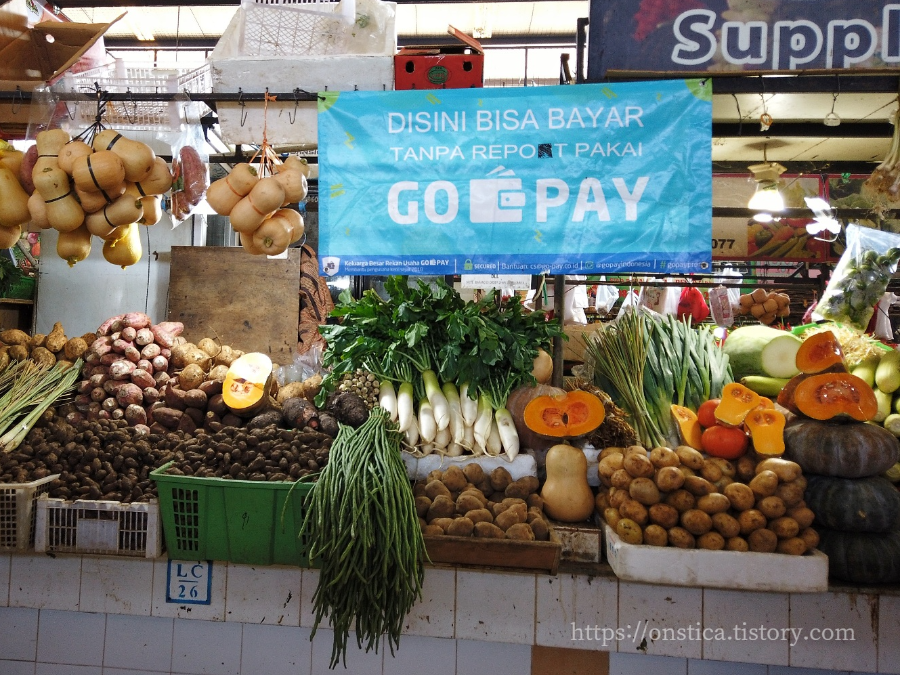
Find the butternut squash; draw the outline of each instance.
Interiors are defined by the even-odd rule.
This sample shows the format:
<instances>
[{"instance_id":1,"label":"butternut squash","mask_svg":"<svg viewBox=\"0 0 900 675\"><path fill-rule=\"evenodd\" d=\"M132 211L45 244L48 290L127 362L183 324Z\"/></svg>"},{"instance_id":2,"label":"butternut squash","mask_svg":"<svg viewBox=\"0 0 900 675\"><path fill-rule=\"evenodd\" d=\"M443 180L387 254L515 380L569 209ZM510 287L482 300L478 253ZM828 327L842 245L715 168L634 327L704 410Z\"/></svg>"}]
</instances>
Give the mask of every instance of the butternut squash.
<instances>
[{"instance_id":1,"label":"butternut squash","mask_svg":"<svg viewBox=\"0 0 900 675\"><path fill-rule=\"evenodd\" d=\"M139 182L148 178L152 171L156 158L154 151L147 144L129 138L112 129L105 129L96 134L93 141L94 150L107 150L116 153L121 159L125 168L125 180L132 182Z\"/></svg>"},{"instance_id":2,"label":"butternut squash","mask_svg":"<svg viewBox=\"0 0 900 675\"><path fill-rule=\"evenodd\" d=\"M117 239L105 242L102 251L104 258L111 264L120 266L123 269L138 262L142 255L142 248L140 240L140 232L136 223L132 223L124 227L124 233Z\"/></svg>"},{"instance_id":3,"label":"butternut squash","mask_svg":"<svg viewBox=\"0 0 900 675\"><path fill-rule=\"evenodd\" d=\"M242 248L248 253L252 255L265 255L265 252L256 246L253 241L253 233L239 233L239 238Z\"/></svg>"},{"instance_id":4,"label":"butternut squash","mask_svg":"<svg viewBox=\"0 0 900 675\"><path fill-rule=\"evenodd\" d=\"M47 167L58 167L58 156L63 147L71 140L69 133L61 129L53 129L39 132L36 137L37 158L33 168L33 174L40 172Z\"/></svg>"},{"instance_id":5,"label":"butternut squash","mask_svg":"<svg viewBox=\"0 0 900 675\"><path fill-rule=\"evenodd\" d=\"M72 175L75 159L82 156L88 155L93 153L93 148L80 139L73 139L65 144L59 151L57 159L58 166L68 174Z\"/></svg>"},{"instance_id":6,"label":"butternut squash","mask_svg":"<svg viewBox=\"0 0 900 675\"><path fill-rule=\"evenodd\" d=\"M136 222L143 216L143 206L141 201L128 194L124 194L98 212L88 214L86 220L89 230L99 237L98 231L103 231L103 227L116 227Z\"/></svg>"},{"instance_id":7,"label":"butternut squash","mask_svg":"<svg viewBox=\"0 0 900 675\"><path fill-rule=\"evenodd\" d=\"M118 190L125 179L125 168L120 157L111 151L102 150L94 153L74 158L72 176L76 187L86 192L92 192Z\"/></svg>"},{"instance_id":8,"label":"butternut squash","mask_svg":"<svg viewBox=\"0 0 900 675\"><path fill-rule=\"evenodd\" d=\"M21 225L28 222L31 218L28 208L28 202L29 196L19 182L18 177L5 165L0 165L0 226L8 227Z\"/></svg>"},{"instance_id":9,"label":"butternut squash","mask_svg":"<svg viewBox=\"0 0 900 675\"><path fill-rule=\"evenodd\" d=\"M750 412L745 420L745 425L749 432L755 450L758 455L779 456L785 452L784 431L786 421L784 415L779 411L772 409L757 409Z\"/></svg>"},{"instance_id":10,"label":"butternut squash","mask_svg":"<svg viewBox=\"0 0 900 675\"><path fill-rule=\"evenodd\" d=\"M56 248L58 256L66 261L70 267L87 258L91 250L91 235L86 226L82 225L74 230L66 232L59 233Z\"/></svg>"},{"instance_id":11,"label":"butternut squash","mask_svg":"<svg viewBox=\"0 0 900 675\"><path fill-rule=\"evenodd\" d=\"M69 176L55 164L55 159L53 165L47 165L39 172L32 174L36 190L44 200L48 221L53 228L61 232L69 232L80 226L84 221L85 215L69 184Z\"/></svg>"},{"instance_id":12,"label":"butternut squash","mask_svg":"<svg viewBox=\"0 0 900 675\"><path fill-rule=\"evenodd\" d=\"M162 216L162 210L161 206L162 198L160 195L150 195L140 199L143 210L143 215L137 222L142 225L151 226L159 222Z\"/></svg>"},{"instance_id":13,"label":"butternut squash","mask_svg":"<svg viewBox=\"0 0 900 675\"><path fill-rule=\"evenodd\" d=\"M303 217L299 212L292 209L284 208L277 211L274 215L284 217L289 223L292 230L290 243L293 244L299 241L303 238L305 231L305 227Z\"/></svg>"},{"instance_id":14,"label":"butternut squash","mask_svg":"<svg viewBox=\"0 0 900 675\"><path fill-rule=\"evenodd\" d=\"M290 243L292 228L290 222L282 216L274 215L264 221L253 233L253 245L267 255L278 255L286 250Z\"/></svg>"},{"instance_id":15,"label":"butternut squash","mask_svg":"<svg viewBox=\"0 0 900 675\"><path fill-rule=\"evenodd\" d=\"M300 202L306 198L308 191L308 186L306 177L299 170L285 170L280 173L275 174L274 178L281 184L285 191L285 195L284 200L281 206Z\"/></svg>"},{"instance_id":16,"label":"butternut squash","mask_svg":"<svg viewBox=\"0 0 900 675\"><path fill-rule=\"evenodd\" d=\"M583 451L568 444L556 444L549 449L546 456L546 480L541 491L544 511L550 518L563 522L580 522L590 517L594 509L594 500L587 476L587 461Z\"/></svg>"},{"instance_id":17,"label":"butternut squash","mask_svg":"<svg viewBox=\"0 0 900 675\"><path fill-rule=\"evenodd\" d=\"M135 188L141 196L162 195L171 188L173 181L173 176L165 160L156 156L149 176L140 181L135 182Z\"/></svg>"},{"instance_id":18,"label":"butternut squash","mask_svg":"<svg viewBox=\"0 0 900 675\"><path fill-rule=\"evenodd\" d=\"M714 415L718 422L727 426L737 427L741 425L749 412L757 407L760 402L760 397L757 393L738 383L728 383L723 389L719 405L715 408Z\"/></svg>"},{"instance_id":19,"label":"butternut squash","mask_svg":"<svg viewBox=\"0 0 900 675\"><path fill-rule=\"evenodd\" d=\"M22 234L22 229L20 225L12 225L8 226L0 226L0 249L7 249L16 245Z\"/></svg>"},{"instance_id":20,"label":"butternut squash","mask_svg":"<svg viewBox=\"0 0 900 675\"><path fill-rule=\"evenodd\" d=\"M234 414L243 417L252 416L269 404L273 378L273 367L271 359L263 353L253 352L238 357L229 367L223 384L222 393L224 402Z\"/></svg>"},{"instance_id":21,"label":"butternut squash","mask_svg":"<svg viewBox=\"0 0 900 675\"><path fill-rule=\"evenodd\" d=\"M29 228L31 231L52 228L48 218L46 204L36 190L29 198L27 205L31 216L30 226Z\"/></svg>"},{"instance_id":22,"label":"butternut squash","mask_svg":"<svg viewBox=\"0 0 900 675\"><path fill-rule=\"evenodd\" d=\"M233 230L242 233L250 233L255 232L265 219L276 210L281 207L284 197L284 189L273 176L260 179L248 194L235 204L229 216Z\"/></svg>"},{"instance_id":23,"label":"butternut squash","mask_svg":"<svg viewBox=\"0 0 900 675\"><path fill-rule=\"evenodd\" d=\"M280 173L285 171L294 170L298 171L304 175L308 179L310 175L310 167L307 160L294 155L289 155L283 162L282 164L276 166L276 172Z\"/></svg>"},{"instance_id":24,"label":"butternut squash","mask_svg":"<svg viewBox=\"0 0 900 675\"><path fill-rule=\"evenodd\" d=\"M76 186L75 191L76 196L86 213L93 213L99 211L125 193L125 184L122 184L119 189L95 192L87 192L82 190Z\"/></svg>"},{"instance_id":25,"label":"butternut squash","mask_svg":"<svg viewBox=\"0 0 900 675\"><path fill-rule=\"evenodd\" d=\"M260 179L256 168L247 163L241 163L234 166L230 174L212 183L207 190L206 199L209 204L219 215L228 216L236 204L251 191L253 187Z\"/></svg>"},{"instance_id":26,"label":"butternut squash","mask_svg":"<svg viewBox=\"0 0 900 675\"><path fill-rule=\"evenodd\" d=\"M0 140L0 165L4 165L12 171L15 176L18 176L24 159L24 152L17 150L5 143L5 141Z\"/></svg>"}]
</instances>

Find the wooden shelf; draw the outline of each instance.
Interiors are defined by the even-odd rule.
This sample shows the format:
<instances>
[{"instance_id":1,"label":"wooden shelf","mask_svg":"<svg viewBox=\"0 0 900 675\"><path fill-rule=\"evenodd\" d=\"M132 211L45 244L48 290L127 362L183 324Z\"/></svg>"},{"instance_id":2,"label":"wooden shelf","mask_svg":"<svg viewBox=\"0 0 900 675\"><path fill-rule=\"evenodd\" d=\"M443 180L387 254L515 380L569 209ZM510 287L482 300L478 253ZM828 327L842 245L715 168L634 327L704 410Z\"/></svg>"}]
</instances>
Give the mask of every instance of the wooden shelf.
<instances>
[{"instance_id":1,"label":"wooden shelf","mask_svg":"<svg viewBox=\"0 0 900 675\"><path fill-rule=\"evenodd\" d=\"M0 298L0 304L26 305L33 305L35 300L31 299L4 298L3 298Z\"/></svg>"}]
</instances>

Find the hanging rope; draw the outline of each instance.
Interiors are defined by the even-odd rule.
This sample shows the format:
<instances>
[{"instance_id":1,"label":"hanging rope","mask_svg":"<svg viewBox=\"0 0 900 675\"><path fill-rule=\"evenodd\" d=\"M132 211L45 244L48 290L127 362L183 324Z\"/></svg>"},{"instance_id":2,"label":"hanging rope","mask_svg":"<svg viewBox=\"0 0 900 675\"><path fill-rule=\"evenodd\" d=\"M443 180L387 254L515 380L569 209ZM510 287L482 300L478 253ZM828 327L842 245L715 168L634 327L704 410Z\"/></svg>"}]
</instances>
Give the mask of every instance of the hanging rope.
<instances>
[{"instance_id":1,"label":"hanging rope","mask_svg":"<svg viewBox=\"0 0 900 675\"><path fill-rule=\"evenodd\" d=\"M264 103L263 138L261 146L251 158L249 163L253 164L256 159L259 158L260 164L259 173L260 177L271 175L275 173L275 164L281 162L269 144L267 136L267 121L268 103L276 101L278 97L269 94L268 87L266 89L263 101Z\"/></svg>"}]
</instances>

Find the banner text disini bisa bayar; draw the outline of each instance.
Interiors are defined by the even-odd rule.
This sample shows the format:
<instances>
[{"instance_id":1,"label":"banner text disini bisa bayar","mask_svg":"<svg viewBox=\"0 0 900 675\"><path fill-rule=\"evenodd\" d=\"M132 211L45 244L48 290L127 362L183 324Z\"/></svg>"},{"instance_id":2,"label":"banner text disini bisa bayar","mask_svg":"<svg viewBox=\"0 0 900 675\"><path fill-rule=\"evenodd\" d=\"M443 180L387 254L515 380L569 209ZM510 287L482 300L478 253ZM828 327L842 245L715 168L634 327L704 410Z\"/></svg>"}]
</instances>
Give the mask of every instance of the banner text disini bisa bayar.
<instances>
[{"instance_id":1,"label":"banner text disini bisa bayar","mask_svg":"<svg viewBox=\"0 0 900 675\"><path fill-rule=\"evenodd\" d=\"M697 272L709 269L711 261L711 83L707 80L668 81L544 87L374 92L324 92L319 100L319 261L324 275L511 273Z\"/></svg>"}]
</instances>

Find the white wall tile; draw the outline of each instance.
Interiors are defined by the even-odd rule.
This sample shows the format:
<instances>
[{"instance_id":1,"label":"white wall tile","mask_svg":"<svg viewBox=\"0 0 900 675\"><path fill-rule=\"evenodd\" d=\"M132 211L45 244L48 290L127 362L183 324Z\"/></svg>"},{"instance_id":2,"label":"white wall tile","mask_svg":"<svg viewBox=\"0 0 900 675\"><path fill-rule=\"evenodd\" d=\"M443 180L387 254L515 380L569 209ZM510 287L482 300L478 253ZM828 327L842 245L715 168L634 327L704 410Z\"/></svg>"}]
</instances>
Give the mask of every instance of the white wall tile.
<instances>
[{"instance_id":1,"label":"white wall tile","mask_svg":"<svg viewBox=\"0 0 900 675\"><path fill-rule=\"evenodd\" d=\"M272 674L309 675L311 666L311 651L310 630L293 626L257 625L247 623L243 625L241 660L241 674Z\"/></svg>"},{"instance_id":2,"label":"white wall tile","mask_svg":"<svg viewBox=\"0 0 900 675\"><path fill-rule=\"evenodd\" d=\"M618 641L618 651L633 654L637 652L654 655L693 658L702 658L702 642L698 639L668 639L677 636L668 632L692 628L699 633L700 621L702 614L702 589L695 588L663 586L619 581L619 604L618 627L625 632L625 638Z\"/></svg>"},{"instance_id":3,"label":"white wall tile","mask_svg":"<svg viewBox=\"0 0 900 675\"><path fill-rule=\"evenodd\" d=\"M422 591L422 600L416 603L407 615L403 633L407 634L440 638L454 638L455 621L456 569L426 567Z\"/></svg>"},{"instance_id":4,"label":"white wall tile","mask_svg":"<svg viewBox=\"0 0 900 675\"><path fill-rule=\"evenodd\" d=\"M575 588L575 622L577 626L592 626L594 640L587 640L570 645L579 649L606 651L616 651L618 642L610 631L618 627L618 579L610 576L602 576L592 577L579 575L574 578Z\"/></svg>"},{"instance_id":5,"label":"white wall tile","mask_svg":"<svg viewBox=\"0 0 900 675\"><path fill-rule=\"evenodd\" d=\"M687 659L620 652L610 654L609 667L609 675L687 675Z\"/></svg>"},{"instance_id":6,"label":"white wall tile","mask_svg":"<svg viewBox=\"0 0 900 675\"><path fill-rule=\"evenodd\" d=\"M457 675L478 675L482 673L488 673L492 675L519 675L531 673L531 646L527 645L477 641L473 640L457 640L456 671Z\"/></svg>"},{"instance_id":7,"label":"white wall tile","mask_svg":"<svg viewBox=\"0 0 900 675\"><path fill-rule=\"evenodd\" d=\"M109 556L83 556L81 570L80 612L100 612L122 614L149 615L151 610L154 567L153 560L124 558Z\"/></svg>"},{"instance_id":8,"label":"white wall tile","mask_svg":"<svg viewBox=\"0 0 900 675\"><path fill-rule=\"evenodd\" d=\"M267 624L289 626L299 626L302 569L277 566L269 567L228 564L228 581L225 602L225 620L254 624Z\"/></svg>"},{"instance_id":9,"label":"white wall tile","mask_svg":"<svg viewBox=\"0 0 900 675\"><path fill-rule=\"evenodd\" d=\"M174 620L170 618L108 614L107 619L104 658L104 666L122 668L143 669L152 671L167 672L171 671Z\"/></svg>"},{"instance_id":10,"label":"white wall tile","mask_svg":"<svg viewBox=\"0 0 900 675\"><path fill-rule=\"evenodd\" d=\"M511 573L470 571L457 569L456 638L533 645L534 631L536 586L535 575Z\"/></svg>"},{"instance_id":11,"label":"white wall tile","mask_svg":"<svg viewBox=\"0 0 900 675\"><path fill-rule=\"evenodd\" d=\"M36 667L34 661L22 661L0 660L0 672L4 675L34 675Z\"/></svg>"},{"instance_id":12,"label":"white wall tile","mask_svg":"<svg viewBox=\"0 0 900 675\"><path fill-rule=\"evenodd\" d=\"M116 668L104 667L101 675L158 675L170 675L170 670L162 671L139 670Z\"/></svg>"},{"instance_id":13,"label":"white wall tile","mask_svg":"<svg viewBox=\"0 0 900 675\"><path fill-rule=\"evenodd\" d=\"M377 653L373 650L367 651L358 648L355 633L350 632L347 641L346 670L342 659L334 670L329 669L333 642L333 632L325 628L318 630L312 643L311 675L333 675L338 672L347 675L382 675L383 670L384 652L387 646L382 639Z\"/></svg>"},{"instance_id":14,"label":"white wall tile","mask_svg":"<svg viewBox=\"0 0 900 675\"><path fill-rule=\"evenodd\" d=\"M79 607L81 556L68 556L58 555L54 558L44 555L11 555L10 593L9 606L53 609L77 611Z\"/></svg>"},{"instance_id":15,"label":"white wall tile","mask_svg":"<svg viewBox=\"0 0 900 675\"><path fill-rule=\"evenodd\" d=\"M879 595L878 672L900 674L900 597L891 595Z\"/></svg>"},{"instance_id":16,"label":"white wall tile","mask_svg":"<svg viewBox=\"0 0 900 675\"><path fill-rule=\"evenodd\" d=\"M99 668L95 666L72 665L64 664L56 664L36 663L35 675L98 675Z\"/></svg>"},{"instance_id":17,"label":"white wall tile","mask_svg":"<svg viewBox=\"0 0 900 675\"><path fill-rule=\"evenodd\" d=\"M399 648L392 657L389 648L384 655L383 672L387 675L421 675L424 671L431 675L456 675L456 641L452 639L444 639L403 634L400 639Z\"/></svg>"},{"instance_id":18,"label":"white wall tile","mask_svg":"<svg viewBox=\"0 0 900 675\"><path fill-rule=\"evenodd\" d=\"M740 663L711 660L702 660L690 659L688 662L688 675L768 675L768 666L763 664Z\"/></svg>"},{"instance_id":19,"label":"white wall tile","mask_svg":"<svg viewBox=\"0 0 900 675\"><path fill-rule=\"evenodd\" d=\"M542 575L536 576L535 645L581 649L584 641L585 627L576 621L576 588L575 575L562 573L556 576Z\"/></svg>"},{"instance_id":20,"label":"white wall tile","mask_svg":"<svg viewBox=\"0 0 900 675\"><path fill-rule=\"evenodd\" d=\"M775 666L769 666L769 675L849 675L849 671L841 671L812 668Z\"/></svg>"},{"instance_id":21,"label":"white wall tile","mask_svg":"<svg viewBox=\"0 0 900 675\"><path fill-rule=\"evenodd\" d=\"M310 628L314 627L315 615L313 607L313 598L319 579L319 570L315 569L304 569L302 571L302 579L300 595L300 626ZM322 623L327 626L327 619Z\"/></svg>"},{"instance_id":22,"label":"white wall tile","mask_svg":"<svg viewBox=\"0 0 900 675\"><path fill-rule=\"evenodd\" d=\"M703 589L703 658L718 661L781 665L789 665L789 651L792 640L789 630L789 598L787 593L751 593L710 589Z\"/></svg>"},{"instance_id":23,"label":"white wall tile","mask_svg":"<svg viewBox=\"0 0 900 675\"><path fill-rule=\"evenodd\" d=\"M196 619L208 621L225 621L225 598L227 583L227 563L216 561L212 563L212 570L210 594L210 605L170 603L166 602L168 559L162 558L154 561L153 582L152 615L180 619Z\"/></svg>"},{"instance_id":24,"label":"white wall tile","mask_svg":"<svg viewBox=\"0 0 900 675\"><path fill-rule=\"evenodd\" d=\"M241 662L242 624L221 622L175 619L174 624L174 631L172 655L172 672L194 675L240 675Z\"/></svg>"},{"instance_id":25,"label":"white wall tile","mask_svg":"<svg viewBox=\"0 0 900 675\"><path fill-rule=\"evenodd\" d=\"M106 615L44 609L40 611L38 634L37 661L45 663L102 666L105 636Z\"/></svg>"},{"instance_id":26,"label":"white wall tile","mask_svg":"<svg viewBox=\"0 0 900 675\"><path fill-rule=\"evenodd\" d=\"M37 649L39 610L27 608L0 608L0 655L5 659L35 661Z\"/></svg>"},{"instance_id":27,"label":"white wall tile","mask_svg":"<svg viewBox=\"0 0 900 675\"><path fill-rule=\"evenodd\" d=\"M10 554L0 554L0 607L4 607L9 605L9 586L11 562L11 558Z\"/></svg>"},{"instance_id":28,"label":"white wall tile","mask_svg":"<svg viewBox=\"0 0 900 675\"><path fill-rule=\"evenodd\" d=\"M802 636L790 650L790 666L816 668L832 668L842 670L877 671L877 653L875 628L877 624L878 596L862 594L836 593L819 593L815 594L790 594L790 627L802 629ZM828 639L829 635L824 631L842 629L852 631L852 639Z\"/></svg>"}]
</instances>

